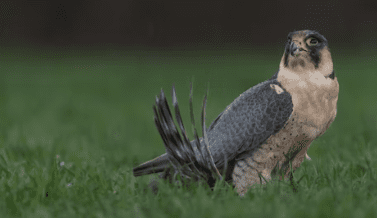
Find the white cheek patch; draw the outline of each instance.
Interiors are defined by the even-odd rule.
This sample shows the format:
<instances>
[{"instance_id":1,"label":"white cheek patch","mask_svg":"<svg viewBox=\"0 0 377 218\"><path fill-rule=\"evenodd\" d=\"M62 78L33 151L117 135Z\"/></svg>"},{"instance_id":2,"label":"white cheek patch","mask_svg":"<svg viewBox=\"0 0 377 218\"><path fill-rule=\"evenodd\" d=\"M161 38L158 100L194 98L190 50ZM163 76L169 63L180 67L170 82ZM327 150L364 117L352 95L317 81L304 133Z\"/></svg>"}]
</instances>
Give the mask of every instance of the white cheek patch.
<instances>
[{"instance_id":1,"label":"white cheek patch","mask_svg":"<svg viewBox=\"0 0 377 218\"><path fill-rule=\"evenodd\" d=\"M275 90L277 94L280 94L284 92L284 90L279 86L274 84L270 84L270 87L274 90Z\"/></svg>"}]
</instances>

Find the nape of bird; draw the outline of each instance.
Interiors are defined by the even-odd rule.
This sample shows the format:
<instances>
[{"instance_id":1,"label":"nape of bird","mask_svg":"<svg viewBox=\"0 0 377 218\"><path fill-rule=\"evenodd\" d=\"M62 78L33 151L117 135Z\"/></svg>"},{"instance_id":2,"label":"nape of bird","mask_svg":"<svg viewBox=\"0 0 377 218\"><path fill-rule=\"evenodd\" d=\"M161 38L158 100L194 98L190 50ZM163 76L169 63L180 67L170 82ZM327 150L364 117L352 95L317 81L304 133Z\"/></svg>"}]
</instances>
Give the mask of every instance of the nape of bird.
<instances>
[{"instance_id":1,"label":"nape of bird","mask_svg":"<svg viewBox=\"0 0 377 218\"><path fill-rule=\"evenodd\" d=\"M243 196L252 185L265 183L274 178L287 178L294 170L298 168L305 158L310 159L307 152L311 142L323 134L334 120L337 112L337 104L339 89L339 85L333 69L333 64L328 44L327 39L316 31L308 30L290 32L288 38L278 71L269 79L247 90L234 100L212 123L207 129L205 125L205 118L206 96L204 99L202 113L202 132L203 136L199 138L195 129L194 140L190 141L187 137L186 131L181 118L174 86L172 96L175 115L179 130L173 122L173 117L168 105L163 90L157 99L154 109L155 123L166 148L166 153L133 169L134 176L139 176L156 173L160 173L159 177L174 182L177 177L205 181L211 186L219 179L224 179L235 187L239 195ZM192 108L192 97L190 93L190 113L192 123L195 127Z\"/></svg>"}]
</instances>

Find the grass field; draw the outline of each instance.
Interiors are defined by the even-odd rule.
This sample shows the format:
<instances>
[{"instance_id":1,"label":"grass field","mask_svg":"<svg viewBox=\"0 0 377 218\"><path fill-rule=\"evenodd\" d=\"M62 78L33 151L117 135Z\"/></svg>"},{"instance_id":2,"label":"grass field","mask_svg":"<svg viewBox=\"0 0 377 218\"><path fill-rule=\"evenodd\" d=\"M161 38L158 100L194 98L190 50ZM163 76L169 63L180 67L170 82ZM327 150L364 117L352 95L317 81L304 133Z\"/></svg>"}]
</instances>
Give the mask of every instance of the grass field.
<instances>
[{"instance_id":1,"label":"grass field","mask_svg":"<svg viewBox=\"0 0 377 218\"><path fill-rule=\"evenodd\" d=\"M304 162L294 174L294 181L301 179L298 185L298 192L294 192L288 180L252 189L242 199L227 185L217 184L214 192L201 186L188 190L161 184L159 193L155 196L149 191L144 191L150 177L132 177L132 167L163 153L163 144L154 125L152 107L155 97L163 87L170 103L171 85L175 84L183 118L188 130L190 125L188 105L189 85L193 80L194 94L194 110L199 124L202 100L208 86L209 92L207 104L207 126L211 123L223 109L245 90L271 77L278 67L283 48L277 48L236 51L202 51L174 50L162 52L137 50L124 52L116 49L82 51L78 49L61 50L6 49L1 52L0 67L0 217L190 217L377 217L377 139L376 55L343 51L340 47L332 49L336 75L340 84L338 114L335 121L325 135L313 142L308 153L312 160Z\"/></svg>"}]
</instances>

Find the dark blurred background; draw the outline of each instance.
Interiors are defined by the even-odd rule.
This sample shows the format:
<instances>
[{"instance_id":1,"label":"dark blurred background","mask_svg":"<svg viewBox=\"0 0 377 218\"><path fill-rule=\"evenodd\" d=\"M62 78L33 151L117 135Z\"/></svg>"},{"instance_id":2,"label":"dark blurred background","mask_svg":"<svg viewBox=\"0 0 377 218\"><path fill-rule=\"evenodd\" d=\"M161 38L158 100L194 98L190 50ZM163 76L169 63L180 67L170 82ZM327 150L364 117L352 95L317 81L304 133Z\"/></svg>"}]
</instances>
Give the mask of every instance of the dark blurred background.
<instances>
[{"instance_id":1,"label":"dark blurred background","mask_svg":"<svg viewBox=\"0 0 377 218\"><path fill-rule=\"evenodd\" d=\"M207 109L207 127L241 92L271 77L278 68L288 33L294 30L310 29L320 31L328 40L334 62L334 68L340 84L337 118L327 134L314 143L321 146L312 146L308 154L314 158L329 152L328 146L344 150L342 142L355 140L362 135L366 145L376 133L377 121L376 73L377 65L377 1L299 1L295 0L275 1L246 1L226 0L222 1L122 0L95 1L45 0L0 0L0 149L3 139L10 148L18 145L17 149L25 149L25 144L32 149L40 144L44 149L57 147L62 150L51 150L52 155L60 154L65 158L77 158L77 164L97 151L98 157L91 158L95 163L104 153L112 160L124 160L133 165L157 156L165 150L154 124L152 106L156 95L163 88L170 103L171 86L175 83L184 123L190 124L188 100L190 81L194 83L194 112L199 121L203 94L209 89ZM51 156L43 154L39 158Z\"/></svg>"},{"instance_id":2,"label":"dark blurred background","mask_svg":"<svg viewBox=\"0 0 377 218\"><path fill-rule=\"evenodd\" d=\"M90 46L126 46L157 47L163 48L176 47L206 48L213 49L238 46L243 48L258 45L280 45L285 41L287 33L293 30L310 29L317 30L328 38L332 45L341 44L349 46L376 49L377 40L376 36L377 2L373 1L340 0L336 1L303 1L297 0L275 1L236 1L232 0L216 1L203 0L199 1L151 0L147 1L143 0L76 1L46 0L1 0L0 5L0 45L7 46L25 44L34 44L40 46L67 46L71 45Z\"/></svg>"}]
</instances>

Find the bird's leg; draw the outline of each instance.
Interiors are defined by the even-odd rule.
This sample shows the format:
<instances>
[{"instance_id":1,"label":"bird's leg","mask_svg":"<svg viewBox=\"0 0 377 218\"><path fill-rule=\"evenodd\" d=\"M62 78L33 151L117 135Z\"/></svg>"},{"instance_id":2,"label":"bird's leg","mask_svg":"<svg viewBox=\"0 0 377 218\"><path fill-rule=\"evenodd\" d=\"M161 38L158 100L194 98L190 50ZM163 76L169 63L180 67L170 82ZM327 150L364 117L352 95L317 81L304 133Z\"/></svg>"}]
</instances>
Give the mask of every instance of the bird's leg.
<instances>
[{"instance_id":1,"label":"bird's leg","mask_svg":"<svg viewBox=\"0 0 377 218\"><path fill-rule=\"evenodd\" d=\"M233 185L235 186L236 190L240 196L243 196L252 185L257 184L266 184L267 181L271 179L270 173L266 170L260 168L256 162L254 161L252 157L246 157L245 159L239 160L236 163L233 171L232 176Z\"/></svg>"},{"instance_id":2,"label":"bird's leg","mask_svg":"<svg viewBox=\"0 0 377 218\"><path fill-rule=\"evenodd\" d=\"M306 152L305 156L307 160L311 160L311 159Z\"/></svg>"}]
</instances>

